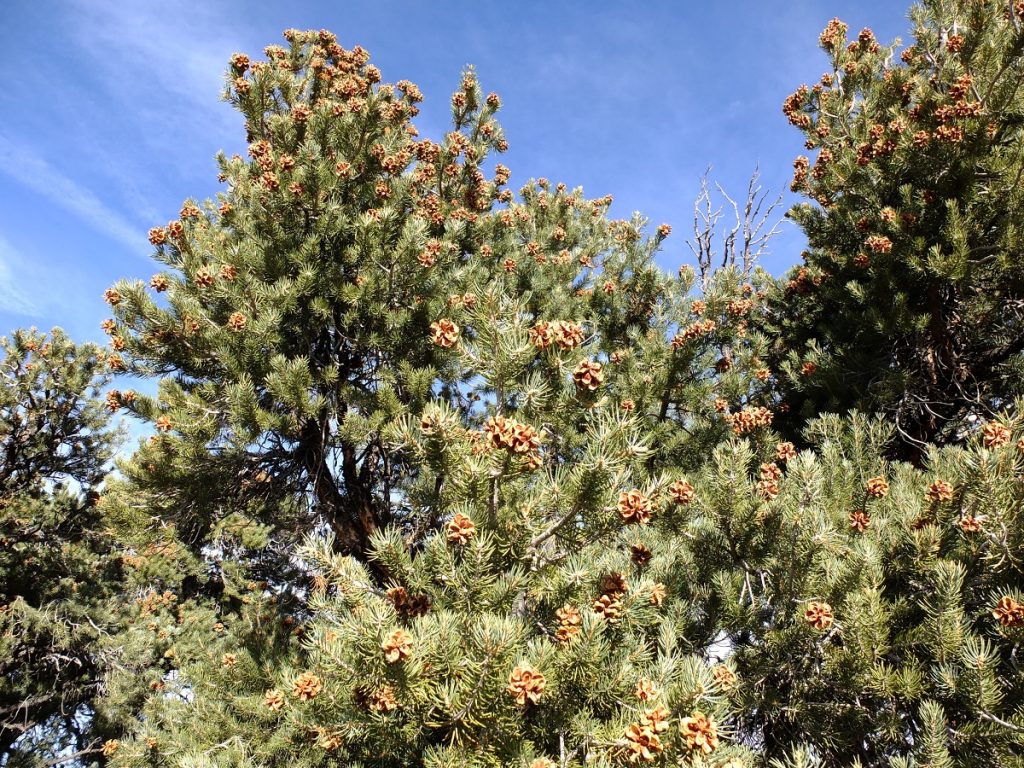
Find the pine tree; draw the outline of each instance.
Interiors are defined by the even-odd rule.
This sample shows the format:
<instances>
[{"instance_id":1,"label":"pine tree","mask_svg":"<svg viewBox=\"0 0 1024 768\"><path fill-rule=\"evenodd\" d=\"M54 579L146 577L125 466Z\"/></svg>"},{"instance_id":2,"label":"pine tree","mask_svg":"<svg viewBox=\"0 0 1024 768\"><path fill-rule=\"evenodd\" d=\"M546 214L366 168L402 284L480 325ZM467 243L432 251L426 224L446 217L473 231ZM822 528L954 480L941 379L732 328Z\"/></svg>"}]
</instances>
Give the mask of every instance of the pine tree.
<instances>
[{"instance_id":1,"label":"pine tree","mask_svg":"<svg viewBox=\"0 0 1024 768\"><path fill-rule=\"evenodd\" d=\"M809 424L806 437L812 448L754 469L762 458L741 443L721 445L705 474L697 478L692 543L698 569L696 579L713 587L707 603L738 678L734 700L738 731L766 757L784 761L787 752L804 743L816 765L1019 765L1024 733L1021 717L1024 688L1014 657L1024 619L1019 607L1024 576L1016 557L1022 543L1020 477L1024 463L1016 422L992 421L969 447L932 448L921 469L883 459L894 429L883 420L856 415L850 420L831 415ZM737 489L736 477L746 477L747 493Z\"/></svg>"},{"instance_id":2,"label":"pine tree","mask_svg":"<svg viewBox=\"0 0 1024 768\"><path fill-rule=\"evenodd\" d=\"M232 515L271 527L263 577L283 572L300 535L326 523L339 549L364 559L375 532L399 525L413 538L436 525L441 486L415 510L404 496L421 471L383 441L385 430L437 401L468 425L480 423L485 403L499 414L520 402L553 397L547 379L575 374L594 401L633 409L663 448L650 462L695 462L729 428L714 407L716 398L742 409L764 341L744 331L758 298L747 274L731 273L701 302L687 295L693 271L671 279L655 267L651 256L670 230L643 237L643 220L609 221L610 197L593 200L541 178L522 187L518 200L506 186L511 171L498 163L490 180L482 170L490 152L506 146L495 116L501 100L482 92L471 69L451 98L453 129L439 142L414 139L419 89L409 81L386 85L362 48L342 49L330 33L286 31L287 47L268 46L265 62L234 55L225 95L246 117L250 158L219 158L227 189L216 204L186 201L177 220L149 232L158 259L168 267L145 285L123 281L106 292L115 316L106 326L112 338L111 367L161 378L158 397L139 396L125 406L158 431L123 470L161 518L197 551ZM628 379L629 385L608 399L609 386ZM521 377L514 392L504 383L513 371Z\"/></svg>"},{"instance_id":3,"label":"pine tree","mask_svg":"<svg viewBox=\"0 0 1024 768\"><path fill-rule=\"evenodd\" d=\"M698 765L748 752L729 743L722 683L703 657L717 630L692 604L707 590L692 579L691 553L673 539L693 494L686 477L727 434L760 435L770 426L763 338L746 330L767 278L751 265L711 276L700 299L692 296L693 270L666 276L653 262L670 229L644 235L645 220L609 221L607 204L539 178L511 195L501 166L490 183L478 173L487 149L504 141L493 117L499 99L483 96L471 72L452 98L454 129L441 144L410 139L413 84L383 85L361 49L344 51L329 34L288 32L289 50L270 46L266 63L235 55L228 95L248 117L252 160L222 160L229 189L219 206L186 203L180 222L151 233L167 269L150 283L163 300L128 282L112 287L114 364L140 374L164 375L158 398L137 397L128 407L159 431L124 467L128 480L108 504L126 519L137 504L213 569L240 606L217 632L203 603L163 612L152 630L170 658L134 725L110 748L116 764L169 760L191 765L322 764L348 759L368 765L581 764L585 760L648 762L672 755ZM114 697L110 709L127 712L129 697Z\"/></svg>"},{"instance_id":4,"label":"pine tree","mask_svg":"<svg viewBox=\"0 0 1024 768\"><path fill-rule=\"evenodd\" d=\"M114 541L105 528L99 506L99 488L117 438L98 394L106 381L98 347L74 344L58 328L48 334L22 330L0 340L0 646L0 761L5 765L44 765L61 753L90 750L98 738L89 724L94 699L101 693L106 669L101 645L114 624L109 601L118 588L120 569ZM111 391L106 402L125 395Z\"/></svg>"},{"instance_id":5,"label":"pine tree","mask_svg":"<svg viewBox=\"0 0 1024 768\"><path fill-rule=\"evenodd\" d=\"M993 279L1012 287L1012 266L997 259L970 266L970 291L931 262L905 271L894 260L849 258L863 281L810 264L765 308L767 277L750 266L703 273L698 299L692 269L668 276L653 265L669 229L647 236L645 220L609 221L607 203L540 179L510 193L507 168L483 175L486 152L503 147L496 96L485 97L470 70L452 99L453 129L441 143L415 139L416 86L383 84L363 49L345 50L327 33L287 31L288 48L269 46L265 62L234 55L226 93L247 118L251 159L220 158L227 189L219 204L186 202L179 219L150 233L166 269L145 286L123 282L110 289L111 367L162 378L158 397L116 401L157 428L105 493L104 515L122 534L131 599L96 716L109 731L101 753L115 765L444 767L451 766L804 766L1021 765L1024 702L1015 653L1024 627L1021 498L1024 446L1011 387L993 388L945 418L939 431L913 433L880 389L854 397L861 385L841 367L868 353L931 340L908 299L875 328L829 331L813 302L860 296L881 319L885 289L945 278L956 311L981 312L993 345L1016 309L985 316ZM942 188L947 219L963 206L962 232L944 224L901 238L926 216L885 198L902 173L947 181L948 171L913 159L929 148L892 122L937 120L928 141L951 143L953 161L979 165L985 129L973 137L935 98L962 81L971 35L947 29L937 62L936 24L960 4L918 8L918 50L895 68L867 32L847 47L838 21L823 36L840 74L789 103L787 111L833 154L819 174L798 172L824 209L797 212L811 238L810 263L854 235L887 257L900 244L940 258L926 238L993 237L995 207L972 185ZM837 114L820 106L858 93L843 127L872 136L869 149L843 144ZM804 451L772 432L780 382ZM914 465L891 460L893 441L935 437L964 444L917 448ZM1007 32L1018 19L972 4L972 29ZM824 407L879 404L884 415L805 418ZM890 356L886 374L909 382L913 368ZM911 107L915 116L891 115L874 137L874 113ZM867 230L861 220L873 203L887 229Z\"/></svg>"},{"instance_id":6,"label":"pine tree","mask_svg":"<svg viewBox=\"0 0 1024 768\"><path fill-rule=\"evenodd\" d=\"M685 476L653 467L644 418L621 404L618 389L636 381L594 365L585 346L550 344L521 326L516 358L484 354L523 312L506 310L499 315L481 312L453 353L474 367L471 422L439 398L388 427L385 445L418 470L402 494L412 511L437 521L423 534L396 525L375 533L365 557L373 569L316 537L297 556L316 568L304 622L277 620L253 606L252 631L190 650L166 688L147 703L140 731L117 745L115 764L142 765L160 755L197 765L292 764L431 765L577 765L681 759L692 765L716 765L749 751L727 743L725 691L733 682L731 669L707 665L703 652L714 640L715 629L693 605L704 589L693 578L692 554L675 540L694 493ZM302 646L280 651L281 624L299 629ZM480 304L487 309L498 297L484 291Z\"/></svg>"},{"instance_id":7,"label":"pine tree","mask_svg":"<svg viewBox=\"0 0 1024 768\"><path fill-rule=\"evenodd\" d=\"M314 536L298 556L315 570L307 611L300 619L279 613L272 594L255 594L239 632L190 649L163 692L147 701L140 730L117 747L118 765L144 765L160 756L191 765L293 764L558 766L657 764L752 766L765 759L779 765L1015 765L1022 745L1022 686L1013 655L1024 624L1024 581L1015 555L1023 546L1019 480L1024 464L1020 424L990 422L971 446L933 449L924 469L883 459L892 428L879 419L828 417L810 424L803 453L764 434L722 442L698 473L648 472L649 445L635 416L591 408L568 431L578 439L572 460L535 470L524 457L533 443L529 425L570 409L558 401L536 411L527 406L473 433L441 405L388 431L388 440L410 454L426 476L409 497L414 505L444 477L439 528L412 547L399 529L376 533L369 558L391 574L382 586L362 563Z\"/></svg>"},{"instance_id":8,"label":"pine tree","mask_svg":"<svg viewBox=\"0 0 1024 768\"><path fill-rule=\"evenodd\" d=\"M898 453L923 457L926 443L965 440L972 419L988 420L1019 396L1024 346L1024 276L1020 267L1021 169L1021 37L1024 12L1019 3L928 0L913 7L913 43L898 54L895 46L881 46L869 28L848 42L846 24L834 19L820 37L832 67L814 87L802 86L785 101L784 112L805 135L815 158L797 157L792 187L813 201L796 206L791 214L810 240L803 262L776 291L769 332L776 342L773 358L792 416L779 422L795 435L803 420L823 411L882 411L891 419L899 434Z\"/></svg>"},{"instance_id":9,"label":"pine tree","mask_svg":"<svg viewBox=\"0 0 1024 768\"><path fill-rule=\"evenodd\" d=\"M321 765L339 761L368 765L548 765L546 758L580 766L586 758L639 760L662 754L730 754L717 739L724 712L712 670L681 644L681 631L695 623L686 608L687 584L672 549L655 546L656 529L670 530L685 509L686 485L649 476L647 447L632 416L609 407L575 410L576 430L551 434L535 448L531 420L567 408L556 400L539 410L526 407L509 416L494 416L482 430L466 431L453 412L437 407L421 420L406 420L388 437L416 457L428 476L409 494L414 505L430 499L438 475L445 477L442 508L434 510L446 523L411 549L398 528L376 533L369 557L392 575L382 587L357 559L336 553L331 541L313 540L298 556L317 568L308 620L301 626L302 649L278 664L266 664L271 638L210 647L182 668L176 685L190 697L161 696L149 703L143 732L117 750L122 764L143 764L157 750L206 765L283 764ZM546 452L559 436L571 440L575 462L531 469L530 449ZM674 573L669 584L656 580Z\"/></svg>"}]
</instances>

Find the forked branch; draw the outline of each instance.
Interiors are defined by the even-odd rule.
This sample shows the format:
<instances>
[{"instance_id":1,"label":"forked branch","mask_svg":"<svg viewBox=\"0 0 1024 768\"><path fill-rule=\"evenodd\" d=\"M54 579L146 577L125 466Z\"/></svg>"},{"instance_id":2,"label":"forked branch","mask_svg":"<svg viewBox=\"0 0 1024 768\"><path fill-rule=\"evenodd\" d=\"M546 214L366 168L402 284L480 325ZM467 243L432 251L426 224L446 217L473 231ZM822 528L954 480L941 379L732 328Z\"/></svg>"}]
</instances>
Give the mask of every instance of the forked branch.
<instances>
[{"instance_id":1,"label":"forked branch","mask_svg":"<svg viewBox=\"0 0 1024 768\"><path fill-rule=\"evenodd\" d=\"M727 194L719 183L714 184L717 195L712 192L709 178L710 168L701 176L699 193L694 203L693 239L685 241L697 260L702 289L707 290L714 271L719 268L737 268L742 276L750 275L759 259L768 252L768 243L779 232L783 219L775 213L784 200L781 194L772 200L759 182L760 172L756 169L751 176L742 205ZM732 211L732 226L725 232L721 225L727 205Z\"/></svg>"}]
</instances>

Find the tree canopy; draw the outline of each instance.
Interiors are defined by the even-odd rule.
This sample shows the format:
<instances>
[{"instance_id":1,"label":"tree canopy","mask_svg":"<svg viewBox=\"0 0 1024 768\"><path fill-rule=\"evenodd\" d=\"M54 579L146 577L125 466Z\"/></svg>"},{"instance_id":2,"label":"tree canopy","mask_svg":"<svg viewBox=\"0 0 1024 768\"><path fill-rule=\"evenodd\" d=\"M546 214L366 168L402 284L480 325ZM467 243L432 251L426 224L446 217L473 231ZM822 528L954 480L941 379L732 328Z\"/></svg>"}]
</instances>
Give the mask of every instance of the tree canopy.
<instances>
[{"instance_id":1,"label":"tree canopy","mask_svg":"<svg viewBox=\"0 0 1024 768\"><path fill-rule=\"evenodd\" d=\"M248 156L219 156L221 191L214 200L186 199L175 219L148 232L160 268L148 283L122 280L107 290L109 350L75 345L61 332L18 331L1 343L0 441L0 765L433 768L563 768L676 765L703 768L1024 766L1024 682L1016 655L1024 634L1024 427L1019 416L1021 340L1017 222L1024 9L1020 3L928 0L913 8L914 42L901 51L833 20L820 38L833 70L787 99L783 110L817 156L798 158L793 186L809 198L790 213L809 238L802 264L777 280L756 264L771 227L754 181L733 237L715 254L713 209L695 221L696 266L667 272L656 262L672 228L609 216L610 199L536 176L513 192L497 97L467 68L451 98L451 130L431 140L413 126L422 94L408 79L388 84L362 47L344 48L330 32L290 30L261 57L231 56L223 96L244 116ZM105 410L146 424L149 434L111 463L117 435Z\"/></svg>"}]
</instances>

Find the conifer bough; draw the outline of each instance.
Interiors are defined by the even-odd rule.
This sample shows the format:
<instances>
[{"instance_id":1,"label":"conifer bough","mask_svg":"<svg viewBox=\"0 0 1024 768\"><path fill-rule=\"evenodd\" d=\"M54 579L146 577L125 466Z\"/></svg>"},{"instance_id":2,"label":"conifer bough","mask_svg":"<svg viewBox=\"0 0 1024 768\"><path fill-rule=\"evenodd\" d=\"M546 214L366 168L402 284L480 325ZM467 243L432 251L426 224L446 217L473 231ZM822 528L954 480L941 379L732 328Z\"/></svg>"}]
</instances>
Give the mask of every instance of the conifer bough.
<instances>
[{"instance_id":1,"label":"conifer bough","mask_svg":"<svg viewBox=\"0 0 1024 768\"><path fill-rule=\"evenodd\" d=\"M286 46L268 46L264 62L239 54L232 58L225 96L245 115L249 157L220 157L221 177L228 187L216 203L185 202L178 219L149 232L158 259L167 266L149 284L120 282L105 295L113 310L111 367L162 378L158 397L138 396L124 407L155 424L158 432L125 471L152 494L188 539L202 543L225 515L241 510L294 535L326 522L340 550L364 558L375 532L397 525L411 538L438 525L446 475L413 506L406 491L421 470L385 438L401 419L433 403L468 427L556 397L582 408L610 405L616 378L609 361L630 372L651 361L640 396L623 396L669 441L682 439L681 424L711 436L722 432L721 420L709 418L711 377L688 367L712 354L739 364L728 385L734 399L747 395L746 369L757 351L736 336L743 312L678 349L668 350L663 339L689 312L689 273L671 281L654 267L650 255L668 232L643 239L639 221L608 221L610 197L594 200L543 179L522 188L519 202L505 186L511 172L499 163L491 179L482 170L490 153L507 147L495 116L501 100L483 93L470 69L451 101L453 129L439 142L418 138L413 123L421 93L408 80L386 85L362 48L343 50L329 33L287 31ZM560 439L543 451L524 451L535 469L556 467L573 455ZM739 298L737 285L722 280L722 304Z\"/></svg>"},{"instance_id":2,"label":"conifer bough","mask_svg":"<svg viewBox=\"0 0 1024 768\"><path fill-rule=\"evenodd\" d=\"M912 8L913 43L901 50L880 44L868 28L849 40L846 24L834 19L819 39L832 65L815 86L803 85L786 100L783 110L817 157L799 156L794 163L793 189L811 200L794 208L791 215L809 237L804 262L775 292L766 332L777 341L770 362L779 370L782 395L793 405L787 421L794 425L818 412L854 409L886 412L899 432L902 455L921 458L928 442L958 442L970 435L972 423L988 421L1020 395L1024 357L1024 273L1021 266L1022 140L1021 40L1024 8L1012 1L928 0Z\"/></svg>"}]
</instances>

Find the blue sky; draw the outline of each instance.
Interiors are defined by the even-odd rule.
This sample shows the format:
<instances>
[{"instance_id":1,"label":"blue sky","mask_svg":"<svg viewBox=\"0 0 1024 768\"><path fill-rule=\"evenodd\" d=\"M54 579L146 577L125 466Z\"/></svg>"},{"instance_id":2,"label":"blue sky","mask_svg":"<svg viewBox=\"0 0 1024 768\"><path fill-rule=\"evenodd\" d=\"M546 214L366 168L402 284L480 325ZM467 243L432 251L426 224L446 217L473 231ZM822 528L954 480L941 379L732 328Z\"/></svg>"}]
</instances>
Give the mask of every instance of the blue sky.
<instances>
[{"instance_id":1,"label":"blue sky","mask_svg":"<svg viewBox=\"0 0 1024 768\"><path fill-rule=\"evenodd\" d=\"M447 103L465 65L475 64L483 86L503 97L501 120L512 147L503 161L513 169L512 188L535 176L582 186L589 196L614 194L613 216L628 217L634 210L675 229L659 261L670 270L690 260L685 241L700 175L707 166L727 190L740 195L753 168L760 164L764 186L781 193L790 179L792 158L803 151L801 137L782 117L780 103L799 83L815 80L828 66L816 38L829 19L838 15L855 31L870 25L882 41L907 34L906 7L900 0L734 0L627 2L412 2L408 0L294 0L284 3L226 0L219 2L156 2L152 0L0 0L0 64L5 75L0 99L0 334L19 326L61 326L79 340L102 340L103 289L120 277L147 279L155 270L145 232L175 217L183 199L216 193L215 152L243 149L241 119L219 99L223 69L234 50L257 55L287 27L332 29L344 46L364 45L388 82L408 78L419 84L427 99L417 123L423 136L439 138L447 123ZM797 261L802 240L789 229L776 239L766 266L777 274Z\"/></svg>"}]
</instances>

